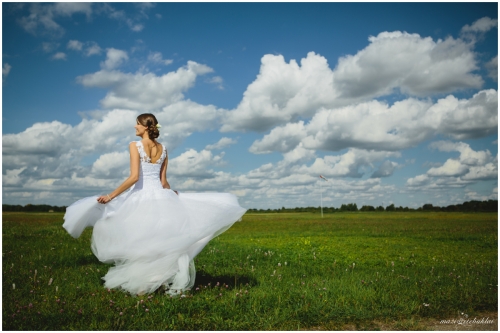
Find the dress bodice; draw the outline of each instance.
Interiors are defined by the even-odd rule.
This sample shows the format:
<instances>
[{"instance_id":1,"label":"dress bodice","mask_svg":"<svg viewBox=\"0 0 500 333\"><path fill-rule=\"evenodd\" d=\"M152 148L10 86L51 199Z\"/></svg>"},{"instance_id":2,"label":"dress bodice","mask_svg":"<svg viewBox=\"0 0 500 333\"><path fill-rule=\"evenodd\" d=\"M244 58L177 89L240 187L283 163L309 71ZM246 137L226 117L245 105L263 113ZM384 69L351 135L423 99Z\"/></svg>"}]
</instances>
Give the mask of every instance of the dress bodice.
<instances>
[{"instance_id":1,"label":"dress bodice","mask_svg":"<svg viewBox=\"0 0 500 333\"><path fill-rule=\"evenodd\" d=\"M161 182L160 176L161 166L167 155L166 147L162 143L161 145L163 150L161 156L155 163L151 163L151 158L145 153L143 145L141 141L137 141L136 144L140 157L140 168L139 179L135 185L134 190L145 189L163 189Z\"/></svg>"}]
</instances>

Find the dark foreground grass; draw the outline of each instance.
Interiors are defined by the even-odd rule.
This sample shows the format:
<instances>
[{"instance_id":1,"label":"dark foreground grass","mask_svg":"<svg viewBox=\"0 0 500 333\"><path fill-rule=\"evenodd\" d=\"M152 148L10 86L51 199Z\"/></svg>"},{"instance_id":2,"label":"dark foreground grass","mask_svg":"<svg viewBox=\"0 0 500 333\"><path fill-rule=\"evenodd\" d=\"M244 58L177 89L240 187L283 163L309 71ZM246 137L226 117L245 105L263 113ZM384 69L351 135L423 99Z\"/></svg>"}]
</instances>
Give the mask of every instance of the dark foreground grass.
<instances>
[{"instance_id":1,"label":"dark foreground grass","mask_svg":"<svg viewBox=\"0 0 500 333\"><path fill-rule=\"evenodd\" d=\"M465 313L471 318L480 311L497 311L498 256L497 213L336 213L323 217L307 213L246 215L228 231L211 242L196 259L197 275L195 289L181 297L172 299L159 290L153 294L135 297L119 291L104 289L101 278L110 266L100 263L89 250L91 230L86 230L80 239L72 239L62 227L62 213L4 213L2 261L3 287L3 330L253 330L342 329L346 323L359 329L377 329L373 322L393 322L396 329L409 330L418 328L418 318L450 318Z\"/></svg>"}]
</instances>

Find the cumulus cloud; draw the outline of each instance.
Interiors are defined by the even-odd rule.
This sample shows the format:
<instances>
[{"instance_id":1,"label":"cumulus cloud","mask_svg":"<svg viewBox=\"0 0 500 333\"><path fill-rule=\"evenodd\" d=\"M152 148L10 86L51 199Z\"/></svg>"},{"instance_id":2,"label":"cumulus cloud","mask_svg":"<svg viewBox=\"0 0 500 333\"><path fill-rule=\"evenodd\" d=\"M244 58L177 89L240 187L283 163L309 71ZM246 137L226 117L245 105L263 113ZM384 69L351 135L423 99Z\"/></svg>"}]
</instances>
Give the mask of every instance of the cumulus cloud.
<instances>
[{"instance_id":1,"label":"cumulus cloud","mask_svg":"<svg viewBox=\"0 0 500 333\"><path fill-rule=\"evenodd\" d=\"M496 82L498 82L498 56L496 56L490 60L485 66L488 72L488 76L494 80Z\"/></svg>"},{"instance_id":2,"label":"cumulus cloud","mask_svg":"<svg viewBox=\"0 0 500 333\"><path fill-rule=\"evenodd\" d=\"M435 41L431 38L399 31L385 32L369 38L369 45L358 53L340 58L334 70L330 69L326 58L312 52L300 61L300 66L293 58L288 64L282 55L266 55L262 57L260 71L256 79L247 88L240 103L234 110L228 111L221 131L236 131L241 130L264 131L278 125L296 121L300 117L305 118L312 117L321 108L335 108L360 103L373 98L389 95L397 91L418 97L440 94L468 88L480 88L483 83L482 77L474 73L478 68L476 57L471 45L460 39L449 38Z\"/></svg>"},{"instance_id":3,"label":"cumulus cloud","mask_svg":"<svg viewBox=\"0 0 500 333\"><path fill-rule=\"evenodd\" d=\"M323 175L327 177L342 177L361 178L365 172L374 168L374 162L380 161L389 157L399 157L401 156L399 152L390 152L372 151L356 149L349 149L347 152L341 155L333 156L329 155L322 158L317 158L310 167L303 166L299 168L299 172L305 172L311 174ZM376 179L381 177L372 177ZM376 172L381 169L379 168ZM390 174L384 175L389 176Z\"/></svg>"},{"instance_id":4,"label":"cumulus cloud","mask_svg":"<svg viewBox=\"0 0 500 333\"><path fill-rule=\"evenodd\" d=\"M197 77L213 71L210 67L192 61L188 61L187 65L180 68L176 71L167 73L161 76L157 76L152 73L126 73L115 70L109 70L127 54L122 51L118 52L112 51L113 56L108 58L104 64L102 70L95 73L83 75L77 78L77 82L87 87L91 87L108 88L110 90L100 104L105 108L121 108L151 110L180 101L184 98L183 92L192 87Z\"/></svg>"},{"instance_id":5,"label":"cumulus cloud","mask_svg":"<svg viewBox=\"0 0 500 333\"><path fill-rule=\"evenodd\" d=\"M91 113L89 119L84 119L78 124L74 126L56 121L43 123L37 123L20 133L2 135L3 153L4 185L9 187L3 189L6 196L12 198L24 193L23 199L31 203L42 190L48 193L65 192L64 196L58 197L58 204L69 204L79 196L92 195L117 186L129 172L128 142L136 140L133 127L139 112L135 111L115 109L115 110ZM213 125L218 116L217 108L210 106L204 106L188 101L181 101L156 113L159 122L164 125L160 131L160 140L170 151L174 150L183 140L194 132L202 131ZM170 173L175 177L212 177L213 172L208 166L222 166L224 153L214 154L208 149L200 152L188 151L171 160ZM99 156L90 166L85 161L94 156ZM206 118L196 118L202 114Z\"/></svg>"},{"instance_id":6,"label":"cumulus cloud","mask_svg":"<svg viewBox=\"0 0 500 333\"><path fill-rule=\"evenodd\" d=\"M430 148L445 152L460 152L458 158L448 158L443 165L430 168L425 174L407 179L407 186L413 188L436 189L459 187L463 187L481 180L495 180L498 176L498 157L493 158L489 150L479 151L475 151L467 144L463 142L437 141L429 145Z\"/></svg>"},{"instance_id":7,"label":"cumulus cloud","mask_svg":"<svg viewBox=\"0 0 500 333\"><path fill-rule=\"evenodd\" d=\"M448 38L444 40L435 41L428 37L423 38L417 34L397 31L393 32L383 32L374 37L369 37L370 45L353 56L347 56L340 59L335 70L334 84L340 91L342 96L355 98L368 97L376 97L391 94L396 88L404 93L417 96L424 96L439 93L445 93L464 88L480 88L483 82L480 76L472 73L478 68L476 62L475 55L468 44L459 39Z\"/></svg>"},{"instance_id":8,"label":"cumulus cloud","mask_svg":"<svg viewBox=\"0 0 500 333\"><path fill-rule=\"evenodd\" d=\"M420 100L411 98L396 102L392 105L376 100L372 101L335 109L322 109L306 124L302 121L275 128L261 139L254 142L249 150L254 153L267 153L273 151L285 151L293 149L300 141L306 149L336 151L348 148L370 149L384 151L396 151L414 146L438 134L442 134L457 139L475 138L487 136L497 131L498 121L497 111L498 105L498 99L496 90L485 90L477 93L469 99L458 99L451 95L438 100L434 105L430 100Z\"/></svg>"},{"instance_id":9,"label":"cumulus cloud","mask_svg":"<svg viewBox=\"0 0 500 333\"><path fill-rule=\"evenodd\" d=\"M237 140L230 138L226 137L222 137L217 143L209 145L207 145L205 149L208 150L217 150L222 149L226 147L237 143Z\"/></svg>"},{"instance_id":10,"label":"cumulus cloud","mask_svg":"<svg viewBox=\"0 0 500 333\"><path fill-rule=\"evenodd\" d=\"M57 122L37 123L20 133L3 135L4 197L23 203L47 202L56 191L58 204L68 204L80 197L114 189L129 172L127 143L134 140L133 127L137 114L152 110L162 125L159 141L167 146L169 154L169 181L173 187L182 191L214 191L235 193L246 207L319 206L319 174L325 175L330 181L322 183L324 205L345 203L378 204L383 200L414 191L458 189L482 180L493 181L497 176L497 159L488 151L475 151L463 142L441 141L431 144L430 148L457 155L438 165L429 165L426 173L408 179L405 188L384 184L384 178L392 176L403 165L393 160L402 157L400 150L415 146L437 135L458 140L481 137L495 133L498 126L498 110L497 90L483 90L469 98L461 99L451 95L433 102L432 94L468 88L479 88L483 81L473 72L478 69L472 42L461 39L434 40L402 32L385 32L369 39L369 44L358 53L341 58L332 70L325 58L312 52L299 62L274 55L264 55L257 79L249 85L237 107L230 111L211 105L202 105L185 98L185 92L194 85L198 77L213 72L212 68L192 61L164 75L151 74L145 66L134 73L124 71L121 66L130 58L126 51L109 48L99 71L78 77L77 82L83 86L106 89L106 95L101 101L102 110L81 113L85 116L76 126ZM175 149L193 133L218 129L225 131L269 131L250 146L249 151L255 154L282 152L281 161L265 164L244 173L230 173L218 170L225 165L224 152L215 152L236 143L235 139L224 137L199 151L189 149L176 155ZM136 30L143 29L141 21L147 14L132 18L104 3L93 7L110 8L105 13ZM96 43L70 40L66 48L90 56L103 52ZM400 91L411 96L391 104L373 99ZM172 64L159 52L150 52L145 64ZM205 81L221 86L224 81L220 76L212 76ZM474 22L468 31L479 35L484 28ZM10 69L4 64L4 78ZM497 56L489 63L497 65ZM150 5L139 7L146 12Z\"/></svg>"},{"instance_id":11,"label":"cumulus cloud","mask_svg":"<svg viewBox=\"0 0 500 333\"><path fill-rule=\"evenodd\" d=\"M391 176L399 165L398 163L392 161L386 160L379 167L372 175L371 178L378 178L387 177Z\"/></svg>"},{"instance_id":12,"label":"cumulus cloud","mask_svg":"<svg viewBox=\"0 0 500 333\"><path fill-rule=\"evenodd\" d=\"M334 102L336 94L331 84L332 80L332 73L325 58L310 51L306 58L301 59L300 67L294 59L287 63L282 55L266 55L262 57L260 71L255 81L250 84L244 93L243 98L235 110L228 112L221 130L226 131L248 130L263 131L277 125L294 120L299 116L312 116L320 106Z\"/></svg>"},{"instance_id":13,"label":"cumulus cloud","mask_svg":"<svg viewBox=\"0 0 500 333\"><path fill-rule=\"evenodd\" d=\"M124 62L128 60L128 56L126 52L122 50L112 48L108 48L107 50L106 59L104 62L101 62L101 68L105 70L110 70L114 69L119 66Z\"/></svg>"},{"instance_id":14,"label":"cumulus cloud","mask_svg":"<svg viewBox=\"0 0 500 333\"><path fill-rule=\"evenodd\" d=\"M250 152L257 154L269 153L274 151L287 152L295 148L305 137L306 133L303 120L296 123L289 123L284 126L274 128L270 133L266 135L261 139L254 142L249 149Z\"/></svg>"},{"instance_id":15,"label":"cumulus cloud","mask_svg":"<svg viewBox=\"0 0 500 333\"><path fill-rule=\"evenodd\" d=\"M102 178L106 179L113 178L118 178L122 179L129 175L129 168L130 158L129 151L123 151L121 152L116 152L106 153L100 156L93 164L91 169L90 176L97 178Z\"/></svg>"},{"instance_id":16,"label":"cumulus cloud","mask_svg":"<svg viewBox=\"0 0 500 333\"><path fill-rule=\"evenodd\" d=\"M215 172L211 169L211 167L223 164L224 151L217 155L215 155L209 150L205 149L199 152L193 149L188 150L177 157L169 161L168 174L176 176L176 178L186 177L191 178L213 178Z\"/></svg>"},{"instance_id":17,"label":"cumulus cloud","mask_svg":"<svg viewBox=\"0 0 500 333\"><path fill-rule=\"evenodd\" d=\"M474 151L470 146L470 145L463 142L437 141L430 144L428 148L435 149L445 152L451 152L456 151L460 153L459 160L462 164L471 166L478 165L483 165L493 160L490 151L487 150L483 151Z\"/></svg>"},{"instance_id":18,"label":"cumulus cloud","mask_svg":"<svg viewBox=\"0 0 500 333\"><path fill-rule=\"evenodd\" d=\"M196 132L201 132L215 129L223 111L212 105L203 105L187 100L179 100L165 107L158 111L155 111L155 115L162 126L160 130L160 136L161 140L166 140L171 148L177 147L184 139ZM169 136L162 136L166 134Z\"/></svg>"},{"instance_id":19,"label":"cumulus cloud","mask_svg":"<svg viewBox=\"0 0 500 333\"><path fill-rule=\"evenodd\" d=\"M436 177L443 176L461 176L468 172L468 170L469 170L467 166L461 164L459 160L448 159L444 164L443 166L439 167L434 167L428 170L427 174L430 176L438 176Z\"/></svg>"}]
</instances>

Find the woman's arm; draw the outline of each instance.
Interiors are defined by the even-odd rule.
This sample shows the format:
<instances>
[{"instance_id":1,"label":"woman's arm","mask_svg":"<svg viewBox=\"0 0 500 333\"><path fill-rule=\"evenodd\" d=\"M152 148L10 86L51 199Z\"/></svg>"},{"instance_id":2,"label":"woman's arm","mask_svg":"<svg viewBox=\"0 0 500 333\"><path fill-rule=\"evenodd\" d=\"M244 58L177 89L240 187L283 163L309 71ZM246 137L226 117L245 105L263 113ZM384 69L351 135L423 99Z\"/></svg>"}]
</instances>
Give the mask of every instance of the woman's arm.
<instances>
[{"instance_id":1,"label":"woman's arm","mask_svg":"<svg viewBox=\"0 0 500 333\"><path fill-rule=\"evenodd\" d=\"M163 188L168 189L170 189L170 184L168 183L166 174L168 163L168 154L165 158L164 162L162 164L160 173L160 177ZM178 192L174 190L175 193L178 194Z\"/></svg>"},{"instance_id":2,"label":"woman's arm","mask_svg":"<svg viewBox=\"0 0 500 333\"><path fill-rule=\"evenodd\" d=\"M168 161L168 155L166 155L165 159L162 164L160 172L160 177L163 188L168 189L170 189L170 186L167 180L166 171L167 171Z\"/></svg>"},{"instance_id":3,"label":"woman's arm","mask_svg":"<svg viewBox=\"0 0 500 333\"><path fill-rule=\"evenodd\" d=\"M139 178L140 164L140 157L135 142L131 142L129 146L130 154L130 176L117 188L112 192L107 195L102 196L97 199L98 202L104 204L110 201L117 196L129 188L137 182Z\"/></svg>"}]
</instances>

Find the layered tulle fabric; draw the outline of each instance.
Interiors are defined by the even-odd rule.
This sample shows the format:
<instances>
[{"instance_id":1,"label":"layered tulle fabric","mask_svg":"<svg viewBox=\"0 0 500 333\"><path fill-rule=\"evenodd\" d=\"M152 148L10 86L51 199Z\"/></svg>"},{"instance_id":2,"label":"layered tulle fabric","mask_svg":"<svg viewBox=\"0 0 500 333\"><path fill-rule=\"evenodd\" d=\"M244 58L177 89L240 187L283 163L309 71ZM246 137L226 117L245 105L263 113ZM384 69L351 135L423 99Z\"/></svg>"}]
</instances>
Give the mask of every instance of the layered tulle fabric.
<instances>
[{"instance_id":1,"label":"layered tulle fabric","mask_svg":"<svg viewBox=\"0 0 500 333\"><path fill-rule=\"evenodd\" d=\"M173 294L193 287L195 275L194 258L205 246L209 241L226 230L242 217L246 210L239 205L236 197L228 193L181 193L177 194L171 190L162 188L159 179L159 164L141 162L141 178L133 189L119 196L106 205L97 203L98 195L82 199L67 208L63 227L74 237L78 237L86 227L93 227L91 246L93 252L100 261L115 264L104 277L106 288L121 288L134 294L150 293L163 285Z\"/></svg>"}]
</instances>

